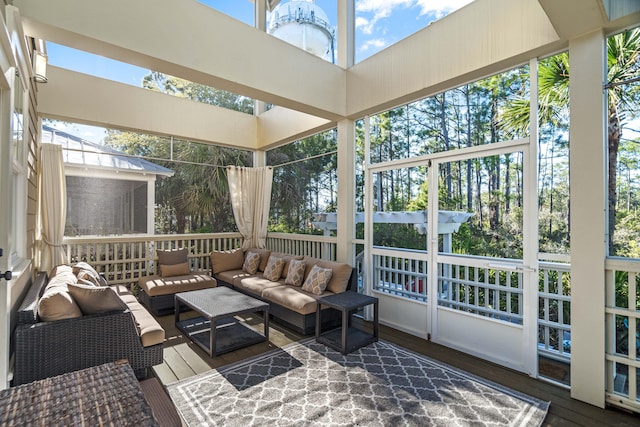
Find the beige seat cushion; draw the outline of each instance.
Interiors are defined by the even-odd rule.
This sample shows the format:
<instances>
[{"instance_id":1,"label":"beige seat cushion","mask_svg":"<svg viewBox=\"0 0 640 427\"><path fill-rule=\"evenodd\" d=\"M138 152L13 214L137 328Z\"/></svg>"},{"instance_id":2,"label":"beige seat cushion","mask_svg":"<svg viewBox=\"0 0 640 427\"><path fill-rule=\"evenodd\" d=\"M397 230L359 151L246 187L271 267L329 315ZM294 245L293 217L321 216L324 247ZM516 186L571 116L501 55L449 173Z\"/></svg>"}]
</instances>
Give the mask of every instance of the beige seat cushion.
<instances>
[{"instance_id":1,"label":"beige seat cushion","mask_svg":"<svg viewBox=\"0 0 640 427\"><path fill-rule=\"evenodd\" d=\"M274 302L290 309L298 313L305 315L316 311L316 301L319 296L331 295L331 292L326 292L321 295L315 295L300 289L302 288L286 285L281 286L265 288L262 294L263 299Z\"/></svg>"},{"instance_id":2,"label":"beige seat cushion","mask_svg":"<svg viewBox=\"0 0 640 427\"><path fill-rule=\"evenodd\" d=\"M277 282L271 281L263 277L259 276L248 276L235 281L234 286L237 288L242 289L255 295L261 296L264 290L268 288L281 286L284 282Z\"/></svg>"},{"instance_id":3,"label":"beige seat cushion","mask_svg":"<svg viewBox=\"0 0 640 427\"><path fill-rule=\"evenodd\" d=\"M143 346L148 347L154 345L164 343L165 331L155 319L137 300L124 286L120 285L110 286L119 296L126 305L132 314L135 324Z\"/></svg>"},{"instance_id":4,"label":"beige seat cushion","mask_svg":"<svg viewBox=\"0 0 640 427\"><path fill-rule=\"evenodd\" d=\"M73 299L68 289L68 285L77 283L77 279L72 270L72 266L66 266L62 265L53 269L52 276L49 280L41 297L38 302L38 315L42 321L53 321L72 318L77 318L82 316L82 312L79 307Z\"/></svg>"},{"instance_id":5,"label":"beige seat cushion","mask_svg":"<svg viewBox=\"0 0 640 427\"><path fill-rule=\"evenodd\" d=\"M251 276L240 268L238 269L226 271L216 274L216 278L227 283L235 286L237 280L247 277Z\"/></svg>"},{"instance_id":6,"label":"beige seat cushion","mask_svg":"<svg viewBox=\"0 0 640 427\"><path fill-rule=\"evenodd\" d=\"M192 273L188 275L168 277L161 277L156 275L141 277L138 281L139 287L149 296L167 295L176 293L202 289L216 287L217 283L215 279L207 275L203 274Z\"/></svg>"},{"instance_id":7,"label":"beige seat cushion","mask_svg":"<svg viewBox=\"0 0 640 427\"><path fill-rule=\"evenodd\" d=\"M348 264L321 260L309 257L303 257L306 264L305 280L315 264L323 268L330 268L332 271L332 276L327 286L326 290L335 293L344 292L347 288L352 271L352 267Z\"/></svg>"}]
</instances>

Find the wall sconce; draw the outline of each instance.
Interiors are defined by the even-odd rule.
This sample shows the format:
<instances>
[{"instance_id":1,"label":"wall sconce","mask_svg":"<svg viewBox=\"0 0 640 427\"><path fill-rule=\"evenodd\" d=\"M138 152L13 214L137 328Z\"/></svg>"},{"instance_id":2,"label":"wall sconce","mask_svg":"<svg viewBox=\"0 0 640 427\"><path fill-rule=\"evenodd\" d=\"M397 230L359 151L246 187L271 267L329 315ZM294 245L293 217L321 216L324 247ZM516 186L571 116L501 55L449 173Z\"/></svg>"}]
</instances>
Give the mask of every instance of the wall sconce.
<instances>
[{"instance_id":1,"label":"wall sconce","mask_svg":"<svg viewBox=\"0 0 640 427\"><path fill-rule=\"evenodd\" d=\"M46 54L37 50L34 50L33 55L33 67L34 73L33 80L37 83L47 83L46 71L48 58Z\"/></svg>"}]
</instances>

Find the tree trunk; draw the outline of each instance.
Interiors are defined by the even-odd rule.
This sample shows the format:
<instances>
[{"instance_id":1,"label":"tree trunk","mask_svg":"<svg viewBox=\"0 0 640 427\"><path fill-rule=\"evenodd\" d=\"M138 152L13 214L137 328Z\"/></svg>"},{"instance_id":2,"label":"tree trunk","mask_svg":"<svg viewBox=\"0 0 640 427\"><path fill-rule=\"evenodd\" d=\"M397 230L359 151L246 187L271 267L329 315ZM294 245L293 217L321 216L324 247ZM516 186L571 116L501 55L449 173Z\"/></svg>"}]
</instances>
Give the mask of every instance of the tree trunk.
<instances>
[{"instance_id":1,"label":"tree trunk","mask_svg":"<svg viewBox=\"0 0 640 427\"><path fill-rule=\"evenodd\" d=\"M446 151L450 151L450 141L448 133L448 129L446 121L446 100L445 93L443 93L440 105L441 106L440 113L440 119L441 129L444 146ZM447 161L446 166L446 175L445 180L447 193L447 199L450 200L452 196L452 190L451 167L451 163Z\"/></svg>"},{"instance_id":2,"label":"tree trunk","mask_svg":"<svg viewBox=\"0 0 640 427\"><path fill-rule=\"evenodd\" d=\"M608 207L609 211L608 224L608 232L609 236L608 243L609 255L615 255L614 250L614 236L616 220L616 193L617 171L617 163L618 151L621 133L618 113L615 105L609 105L608 136Z\"/></svg>"},{"instance_id":3,"label":"tree trunk","mask_svg":"<svg viewBox=\"0 0 640 427\"><path fill-rule=\"evenodd\" d=\"M467 187L467 211L472 212L473 203L472 196L473 198L472 185L472 176L471 159L467 160L466 161ZM471 124L470 99L469 87L467 84L465 87L465 96L467 116L467 146L470 147L472 146Z\"/></svg>"}]
</instances>

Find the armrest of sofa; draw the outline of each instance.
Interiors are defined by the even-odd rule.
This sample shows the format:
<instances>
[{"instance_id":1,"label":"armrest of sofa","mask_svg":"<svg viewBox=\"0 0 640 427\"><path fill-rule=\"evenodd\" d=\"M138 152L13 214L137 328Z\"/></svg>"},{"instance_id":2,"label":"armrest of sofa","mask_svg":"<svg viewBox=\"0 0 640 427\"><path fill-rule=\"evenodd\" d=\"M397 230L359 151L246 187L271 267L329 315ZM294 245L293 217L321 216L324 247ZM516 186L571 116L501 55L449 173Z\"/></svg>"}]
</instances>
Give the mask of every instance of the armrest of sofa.
<instances>
[{"instance_id":1,"label":"armrest of sofa","mask_svg":"<svg viewBox=\"0 0 640 427\"><path fill-rule=\"evenodd\" d=\"M131 359L144 350L131 313L128 309L104 314L86 315L78 318L18 325L15 330L15 365L14 384L19 384L121 359L128 359L134 367L137 361Z\"/></svg>"},{"instance_id":2,"label":"armrest of sofa","mask_svg":"<svg viewBox=\"0 0 640 427\"><path fill-rule=\"evenodd\" d=\"M346 290L347 291L357 292L358 290L358 278L357 269L354 267L352 270Z\"/></svg>"},{"instance_id":3,"label":"armrest of sofa","mask_svg":"<svg viewBox=\"0 0 640 427\"><path fill-rule=\"evenodd\" d=\"M46 272L39 272L27 292L17 312L17 324L33 324L38 322L38 302L43 289L46 285L48 280L48 276Z\"/></svg>"}]
</instances>

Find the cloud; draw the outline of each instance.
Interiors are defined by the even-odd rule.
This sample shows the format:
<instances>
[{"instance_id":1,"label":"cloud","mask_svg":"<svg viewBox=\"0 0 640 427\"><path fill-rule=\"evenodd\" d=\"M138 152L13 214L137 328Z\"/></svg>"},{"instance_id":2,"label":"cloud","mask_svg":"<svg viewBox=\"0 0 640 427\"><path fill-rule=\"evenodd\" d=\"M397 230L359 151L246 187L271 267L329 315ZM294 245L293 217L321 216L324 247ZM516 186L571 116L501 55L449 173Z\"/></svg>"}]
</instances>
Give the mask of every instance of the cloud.
<instances>
[{"instance_id":1,"label":"cloud","mask_svg":"<svg viewBox=\"0 0 640 427\"><path fill-rule=\"evenodd\" d=\"M361 0L356 3L356 14L359 14L356 19L356 28L360 29L364 34L372 34L375 26L378 21L382 19L387 18L397 9L418 7L420 9L419 16L432 14L436 20L445 16L449 13L462 7L474 0ZM372 14L372 18L365 18L361 14Z\"/></svg>"},{"instance_id":2,"label":"cloud","mask_svg":"<svg viewBox=\"0 0 640 427\"><path fill-rule=\"evenodd\" d=\"M445 16L451 12L459 9L473 1L474 0L416 0L416 3L421 9L420 15L434 14L436 20Z\"/></svg>"},{"instance_id":3,"label":"cloud","mask_svg":"<svg viewBox=\"0 0 640 427\"><path fill-rule=\"evenodd\" d=\"M378 38L379 39L372 39L368 40L361 44L360 49L359 47L360 52L365 52L372 48L375 48L376 50L380 50L388 45L388 43L386 40Z\"/></svg>"},{"instance_id":4,"label":"cloud","mask_svg":"<svg viewBox=\"0 0 640 427\"><path fill-rule=\"evenodd\" d=\"M356 13L370 13L374 15L368 20L360 15L356 19L356 28L358 28L365 34L371 34L376 23L381 19L389 17L393 11L395 9L399 7L409 7L413 6L416 0L363 0L356 3ZM358 21L360 21L361 26L358 25Z\"/></svg>"},{"instance_id":5,"label":"cloud","mask_svg":"<svg viewBox=\"0 0 640 427\"><path fill-rule=\"evenodd\" d=\"M355 18L355 25L356 29L358 29L364 34L369 35L372 33L373 27L373 23L369 20L363 17L360 16Z\"/></svg>"}]
</instances>

